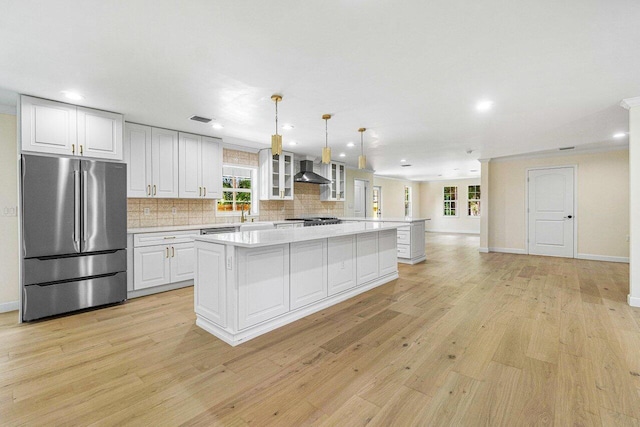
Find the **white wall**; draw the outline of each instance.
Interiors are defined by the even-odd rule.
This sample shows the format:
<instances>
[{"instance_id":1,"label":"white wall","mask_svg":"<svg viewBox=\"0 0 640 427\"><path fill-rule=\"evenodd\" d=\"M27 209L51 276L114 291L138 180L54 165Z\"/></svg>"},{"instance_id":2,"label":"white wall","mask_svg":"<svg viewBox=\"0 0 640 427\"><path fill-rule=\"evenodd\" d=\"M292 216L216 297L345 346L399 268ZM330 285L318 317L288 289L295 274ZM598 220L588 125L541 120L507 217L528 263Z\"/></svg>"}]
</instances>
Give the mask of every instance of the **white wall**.
<instances>
[{"instance_id":1,"label":"white wall","mask_svg":"<svg viewBox=\"0 0 640 427\"><path fill-rule=\"evenodd\" d=\"M410 216L415 217L420 217L420 204L421 196L419 183L413 181L390 178L379 176L374 176L374 186L380 186L382 191L382 195L381 214L382 218L401 218L405 217L404 195L404 189L406 185L412 188L412 206Z\"/></svg>"},{"instance_id":2,"label":"white wall","mask_svg":"<svg viewBox=\"0 0 640 427\"><path fill-rule=\"evenodd\" d=\"M561 155L554 157L533 158L503 161L492 160L489 164L490 193L489 228L488 232L489 248L498 248L526 252L526 169L536 167L577 165L577 193L578 203L576 217L578 224L578 255L589 255L620 258L621 261L629 257L629 244L626 239L629 232L629 150L623 150L575 155Z\"/></svg>"},{"instance_id":3,"label":"white wall","mask_svg":"<svg viewBox=\"0 0 640 427\"><path fill-rule=\"evenodd\" d=\"M471 179L460 179L454 180L422 182L420 185L420 196L421 204L420 217L430 218L430 221L426 221L426 230L434 232L446 232L480 234L480 217L470 217L467 212L468 192L468 185L481 185L480 177ZM444 201L443 188L446 186L458 186L458 216L454 217L445 217L443 212L444 206ZM483 214L481 204L481 215Z\"/></svg>"},{"instance_id":4,"label":"white wall","mask_svg":"<svg viewBox=\"0 0 640 427\"><path fill-rule=\"evenodd\" d=\"M17 185L17 124L15 115L7 114L0 114L0 241L0 312L18 308L19 293L18 278L18 216L4 216L5 208L17 208L18 204Z\"/></svg>"}]
</instances>

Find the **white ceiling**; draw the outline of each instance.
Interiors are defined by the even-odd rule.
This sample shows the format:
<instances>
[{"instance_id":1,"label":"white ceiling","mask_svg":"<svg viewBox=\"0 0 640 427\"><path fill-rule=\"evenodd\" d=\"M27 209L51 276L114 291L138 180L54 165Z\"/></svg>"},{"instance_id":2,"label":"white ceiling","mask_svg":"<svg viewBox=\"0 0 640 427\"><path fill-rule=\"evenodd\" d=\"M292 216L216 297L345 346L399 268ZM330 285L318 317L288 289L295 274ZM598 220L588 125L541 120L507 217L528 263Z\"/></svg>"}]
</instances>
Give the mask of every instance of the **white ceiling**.
<instances>
[{"instance_id":1,"label":"white ceiling","mask_svg":"<svg viewBox=\"0 0 640 427\"><path fill-rule=\"evenodd\" d=\"M329 139L334 158L345 151L347 163L356 166L359 147L358 127L367 127L365 142L369 165L379 174L420 180L476 176L468 170L479 169L478 159L556 149L565 146L588 147L620 144L611 135L628 130L627 112L618 106L621 99L640 95L640 2L636 0L483 0L432 0L428 1L334 0L311 2L297 0L175 1L0 1L0 102L13 103L15 91L63 101L62 90L77 90L87 97L80 104L124 113L129 121L224 137L227 142L266 147L274 130L273 92L283 94L279 121L295 125L292 131L282 131L286 148L292 139L299 143L290 149L297 153L318 156L324 143L324 113L335 114L329 122ZM193 114L213 117L225 126L222 132L186 119ZM490 99L496 104L490 112L480 113L475 110L477 100ZM399 167L404 157L413 167ZM355 148L346 148L347 141L357 142Z\"/></svg>"}]
</instances>

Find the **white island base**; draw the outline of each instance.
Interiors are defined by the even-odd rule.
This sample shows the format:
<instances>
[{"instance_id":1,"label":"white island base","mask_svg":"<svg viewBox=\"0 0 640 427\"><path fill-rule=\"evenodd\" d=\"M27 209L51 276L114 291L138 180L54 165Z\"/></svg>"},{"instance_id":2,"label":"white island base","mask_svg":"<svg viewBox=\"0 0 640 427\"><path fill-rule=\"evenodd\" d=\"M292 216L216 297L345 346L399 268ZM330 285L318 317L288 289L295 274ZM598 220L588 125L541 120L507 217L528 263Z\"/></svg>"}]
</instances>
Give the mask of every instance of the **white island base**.
<instances>
[{"instance_id":1,"label":"white island base","mask_svg":"<svg viewBox=\"0 0 640 427\"><path fill-rule=\"evenodd\" d=\"M198 236L195 243L196 253L195 298L196 325L234 346L398 278L396 225L385 224L357 223L284 230L267 230L217 235Z\"/></svg>"}]
</instances>

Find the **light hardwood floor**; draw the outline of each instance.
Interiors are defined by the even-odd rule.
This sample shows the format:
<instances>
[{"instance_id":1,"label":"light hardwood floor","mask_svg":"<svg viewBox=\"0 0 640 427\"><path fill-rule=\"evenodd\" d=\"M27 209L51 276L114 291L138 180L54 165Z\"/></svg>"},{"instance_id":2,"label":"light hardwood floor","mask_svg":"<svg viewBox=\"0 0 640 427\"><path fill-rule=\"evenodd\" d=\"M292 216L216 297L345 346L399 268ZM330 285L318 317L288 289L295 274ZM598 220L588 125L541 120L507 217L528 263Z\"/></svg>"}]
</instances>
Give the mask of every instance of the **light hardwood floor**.
<instances>
[{"instance_id":1,"label":"light hardwood floor","mask_svg":"<svg viewBox=\"0 0 640 427\"><path fill-rule=\"evenodd\" d=\"M478 254L478 237L428 234L428 262L412 266L401 265L400 279L234 348L194 326L192 288L131 300L127 304L38 323L17 325L15 312L0 315L0 425L227 425L231 426L310 425L429 425L482 426L551 425L639 425L640 416L640 310L629 307L625 301L628 290L628 265L589 261L504 254Z\"/></svg>"}]
</instances>

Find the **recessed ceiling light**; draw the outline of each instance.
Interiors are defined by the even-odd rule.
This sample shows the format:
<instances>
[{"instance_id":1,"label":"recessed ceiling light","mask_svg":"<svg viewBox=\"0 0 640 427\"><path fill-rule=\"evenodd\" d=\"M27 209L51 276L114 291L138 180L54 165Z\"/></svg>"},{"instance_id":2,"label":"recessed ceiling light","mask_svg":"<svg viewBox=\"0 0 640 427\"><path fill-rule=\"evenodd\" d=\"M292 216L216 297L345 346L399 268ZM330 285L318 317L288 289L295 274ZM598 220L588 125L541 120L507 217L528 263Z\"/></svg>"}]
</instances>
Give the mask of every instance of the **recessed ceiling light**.
<instances>
[{"instance_id":1,"label":"recessed ceiling light","mask_svg":"<svg viewBox=\"0 0 640 427\"><path fill-rule=\"evenodd\" d=\"M406 162L408 160L404 159L399 160L402 162Z\"/></svg>"},{"instance_id":2,"label":"recessed ceiling light","mask_svg":"<svg viewBox=\"0 0 640 427\"><path fill-rule=\"evenodd\" d=\"M290 124L284 124L282 127L282 129L286 130L290 130L294 128L294 126Z\"/></svg>"},{"instance_id":3,"label":"recessed ceiling light","mask_svg":"<svg viewBox=\"0 0 640 427\"><path fill-rule=\"evenodd\" d=\"M476 109L481 112L484 112L490 110L493 106L493 101L488 100L485 100L481 101L476 104Z\"/></svg>"},{"instance_id":4,"label":"recessed ceiling light","mask_svg":"<svg viewBox=\"0 0 640 427\"><path fill-rule=\"evenodd\" d=\"M626 133L624 132L619 132L615 134L612 136L615 138L622 138L626 136Z\"/></svg>"},{"instance_id":5,"label":"recessed ceiling light","mask_svg":"<svg viewBox=\"0 0 640 427\"><path fill-rule=\"evenodd\" d=\"M347 155L345 153L341 153L340 152L339 157L344 157Z\"/></svg>"},{"instance_id":6,"label":"recessed ceiling light","mask_svg":"<svg viewBox=\"0 0 640 427\"><path fill-rule=\"evenodd\" d=\"M77 101L85 99L86 98L82 95L76 92L72 91L62 91L61 93L68 99L72 100Z\"/></svg>"},{"instance_id":7,"label":"recessed ceiling light","mask_svg":"<svg viewBox=\"0 0 640 427\"><path fill-rule=\"evenodd\" d=\"M213 125L212 123L212 128L217 129L222 129L225 127L222 124L218 123L214 123Z\"/></svg>"},{"instance_id":8,"label":"recessed ceiling light","mask_svg":"<svg viewBox=\"0 0 640 427\"><path fill-rule=\"evenodd\" d=\"M456 171L459 171L459 168L455 168L452 170Z\"/></svg>"},{"instance_id":9,"label":"recessed ceiling light","mask_svg":"<svg viewBox=\"0 0 640 427\"><path fill-rule=\"evenodd\" d=\"M356 145L352 142L348 142L347 144L347 148L348 147L350 148L355 146Z\"/></svg>"},{"instance_id":10,"label":"recessed ceiling light","mask_svg":"<svg viewBox=\"0 0 640 427\"><path fill-rule=\"evenodd\" d=\"M290 140L289 145L294 146L298 145L297 144L297 142L295 141L291 141Z\"/></svg>"}]
</instances>

